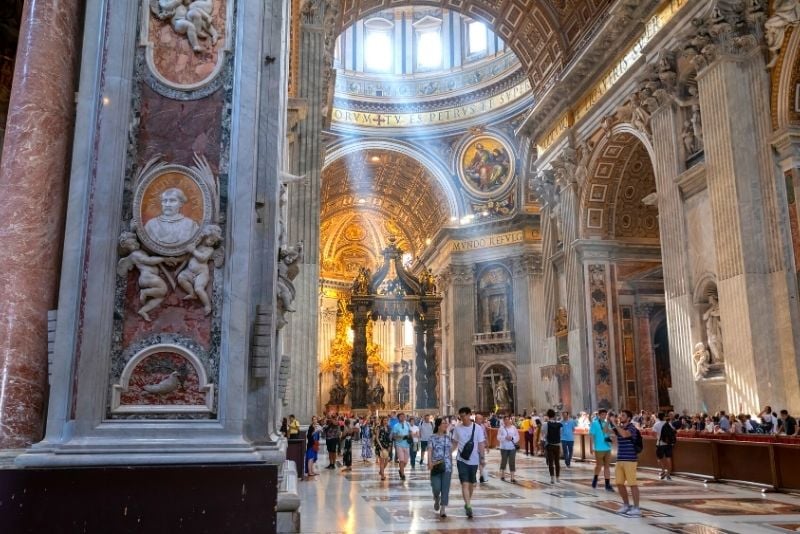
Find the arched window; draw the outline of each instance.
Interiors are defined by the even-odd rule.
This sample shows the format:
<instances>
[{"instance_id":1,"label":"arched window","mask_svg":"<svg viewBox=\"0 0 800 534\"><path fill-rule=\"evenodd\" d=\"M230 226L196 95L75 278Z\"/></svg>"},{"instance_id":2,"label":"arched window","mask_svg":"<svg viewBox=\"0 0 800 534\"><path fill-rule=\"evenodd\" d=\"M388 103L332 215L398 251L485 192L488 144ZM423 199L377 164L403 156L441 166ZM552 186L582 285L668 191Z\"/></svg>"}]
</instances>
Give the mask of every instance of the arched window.
<instances>
[{"instance_id":1,"label":"arched window","mask_svg":"<svg viewBox=\"0 0 800 534\"><path fill-rule=\"evenodd\" d=\"M476 21L467 22L467 41L468 55L472 56L486 53L488 48L488 31L484 23Z\"/></svg>"},{"instance_id":2,"label":"arched window","mask_svg":"<svg viewBox=\"0 0 800 534\"><path fill-rule=\"evenodd\" d=\"M374 18L365 22L364 57L365 70L373 72L391 72L393 64L393 42L392 35L393 23L387 19L379 18Z\"/></svg>"},{"instance_id":3,"label":"arched window","mask_svg":"<svg viewBox=\"0 0 800 534\"><path fill-rule=\"evenodd\" d=\"M416 32L416 57L417 69L424 70L440 68L442 64L442 51L441 20L431 16L425 16L414 24Z\"/></svg>"}]
</instances>

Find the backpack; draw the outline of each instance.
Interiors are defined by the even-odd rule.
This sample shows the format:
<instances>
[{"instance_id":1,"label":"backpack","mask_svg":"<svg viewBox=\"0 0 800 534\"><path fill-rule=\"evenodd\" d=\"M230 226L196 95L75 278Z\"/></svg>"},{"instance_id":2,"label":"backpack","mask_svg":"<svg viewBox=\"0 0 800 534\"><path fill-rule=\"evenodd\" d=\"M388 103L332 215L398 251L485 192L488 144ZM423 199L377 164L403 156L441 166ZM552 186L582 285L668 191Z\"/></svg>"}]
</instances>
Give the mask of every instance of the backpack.
<instances>
[{"instance_id":1,"label":"backpack","mask_svg":"<svg viewBox=\"0 0 800 534\"><path fill-rule=\"evenodd\" d=\"M676 437L676 433L674 429L671 424L667 423L662 428L660 433L659 440L663 443L667 445L674 445L677 441Z\"/></svg>"},{"instance_id":2,"label":"backpack","mask_svg":"<svg viewBox=\"0 0 800 534\"><path fill-rule=\"evenodd\" d=\"M643 440L640 431L634 428L631 429L635 432L632 439L635 451L637 455L641 453L643 449Z\"/></svg>"}]
</instances>

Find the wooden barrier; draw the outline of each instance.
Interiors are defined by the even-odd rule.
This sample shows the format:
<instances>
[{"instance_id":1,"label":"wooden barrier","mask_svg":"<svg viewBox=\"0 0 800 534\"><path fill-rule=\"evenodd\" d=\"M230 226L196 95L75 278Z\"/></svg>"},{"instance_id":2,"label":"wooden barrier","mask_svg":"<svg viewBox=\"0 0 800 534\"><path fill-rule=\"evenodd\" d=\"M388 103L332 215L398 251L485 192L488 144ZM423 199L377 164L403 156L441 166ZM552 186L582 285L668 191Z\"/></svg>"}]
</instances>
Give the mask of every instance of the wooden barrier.
<instances>
[{"instance_id":1,"label":"wooden barrier","mask_svg":"<svg viewBox=\"0 0 800 534\"><path fill-rule=\"evenodd\" d=\"M754 435L707 434L690 431L680 431L673 452L673 474L696 476L715 481L731 481L753 483L775 490L800 491L800 471L796 468L800 463L800 439L776 436ZM639 457L639 467L659 469L655 451L656 436L650 431L643 431L644 448ZM584 431L575 430L574 461L593 461L593 456L590 452L589 437ZM616 460L616 447L612 451L612 461Z\"/></svg>"}]
</instances>

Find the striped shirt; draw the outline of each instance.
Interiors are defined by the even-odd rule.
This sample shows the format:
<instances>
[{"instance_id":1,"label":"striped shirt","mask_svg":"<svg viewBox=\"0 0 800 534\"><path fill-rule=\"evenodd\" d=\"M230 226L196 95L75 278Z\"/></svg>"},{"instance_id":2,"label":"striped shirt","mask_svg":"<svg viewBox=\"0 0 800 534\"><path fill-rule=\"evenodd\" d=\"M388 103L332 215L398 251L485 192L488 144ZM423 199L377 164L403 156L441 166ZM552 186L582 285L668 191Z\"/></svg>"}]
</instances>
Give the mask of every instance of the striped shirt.
<instances>
[{"instance_id":1,"label":"striped shirt","mask_svg":"<svg viewBox=\"0 0 800 534\"><path fill-rule=\"evenodd\" d=\"M634 445L634 440L635 436L638 432L633 423L631 421L623 428L632 435L628 438L624 438L619 434L617 434L617 461L630 461L635 462L639 460Z\"/></svg>"}]
</instances>

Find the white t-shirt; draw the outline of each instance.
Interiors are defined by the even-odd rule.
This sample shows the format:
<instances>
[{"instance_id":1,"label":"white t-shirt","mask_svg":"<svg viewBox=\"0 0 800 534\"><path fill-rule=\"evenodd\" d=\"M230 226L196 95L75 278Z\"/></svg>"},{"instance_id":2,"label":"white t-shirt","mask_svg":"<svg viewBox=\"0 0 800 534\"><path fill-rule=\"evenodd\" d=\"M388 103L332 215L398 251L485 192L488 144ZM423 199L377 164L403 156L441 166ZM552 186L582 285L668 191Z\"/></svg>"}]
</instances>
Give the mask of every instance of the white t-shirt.
<instances>
[{"instance_id":1,"label":"white t-shirt","mask_svg":"<svg viewBox=\"0 0 800 534\"><path fill-rule=\"evenodd\" d=\"M485 443L486 439L484 430L482 426L473 423L469 426L465 426L460 424L455 427L453 434L453 440L458 443L458 455L457 460L468 465L479 465L480 461L479 448L479 443ZM475 429L474 434L474 446L470 458L467 462L461 458L460 453L464 445L471 439L473 428Z\"/></svg>"},{"instance_id":2,"label":"white t-shirt","mask_svg":"<svg viewBox=\"0 0 800 534\"><path fill-rule=\"evenodd\" d=\"M657 441L656 445L666 445L660 441L661 434L661 431L663 427L666 423L666 421L664 421L658 420L654 425L652 430L655 434Z\"/></svg>"},{"instance_id":3,"label":"white t-shirt","mask_svg":"<svg viewBox=\"0 0 800 534\"><path fill-rule=\"evenodd\" d=\"M416 425L411 425L410 429L414 443L418 443L420 441L419 436L420 428Z\"/></svg>"}]
</instances>

